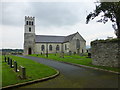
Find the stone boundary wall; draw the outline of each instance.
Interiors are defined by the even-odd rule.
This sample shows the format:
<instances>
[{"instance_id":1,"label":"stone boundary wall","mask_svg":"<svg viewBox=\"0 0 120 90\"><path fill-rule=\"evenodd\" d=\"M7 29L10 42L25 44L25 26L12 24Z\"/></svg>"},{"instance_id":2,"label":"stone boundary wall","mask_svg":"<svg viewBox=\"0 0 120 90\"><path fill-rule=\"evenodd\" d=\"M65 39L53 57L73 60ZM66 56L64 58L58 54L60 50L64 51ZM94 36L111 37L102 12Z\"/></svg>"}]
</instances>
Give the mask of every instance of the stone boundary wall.
<instances>
[{"instance_id":1,"label":"stone boundary wall","mask_svg":"<svg viewBox=\"0 0 120 90\"><path fill-rule=\"evenodd\" d=\"M92 63L92 64L100 66L104 66L115 67L120 67L120 40L97 40L92 42L91 43L91 55L93 56L91 56L93 60Z\"/></svg>"}]
</instances>

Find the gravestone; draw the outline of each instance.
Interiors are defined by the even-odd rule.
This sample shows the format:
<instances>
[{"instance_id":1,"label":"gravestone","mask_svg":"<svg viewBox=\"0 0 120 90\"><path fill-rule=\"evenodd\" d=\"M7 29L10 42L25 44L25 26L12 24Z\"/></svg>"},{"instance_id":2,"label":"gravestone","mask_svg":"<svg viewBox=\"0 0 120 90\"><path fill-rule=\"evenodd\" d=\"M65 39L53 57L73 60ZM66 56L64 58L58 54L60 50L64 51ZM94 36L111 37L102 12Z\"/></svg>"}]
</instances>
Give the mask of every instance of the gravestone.
<instances>
[{"instance_id":1,"label":"gravestone","mask_svg":"<svg viewBox=\"0 0 120 90\"><path fill-rule=\"evenodd\" d=\"M88 58L91 58L91 53L88 53Z\"/></svg>"},{"instance_id":2,"label":"gravestone","mask_svg":"<svg viewBox=\"0 0 120 90\"><path fill-rule=\"evenodd\" d=\"M10 68L12 68L12 59L10 59Z\"/></svg>"},{"instance_id":3,"label":"gravestone","mask_svg":"<svg viewBox=\"0 0 120 90\"><path fill-rule=\"evenodd\" d=\"M14 61L14 71L17 72L17 63L18 62Z\"/></svg>"},{"instance_id":4,"label":"gravestone","mask_svg":"<svg viewBox=\"0 0 120 90\"><path fill-rule=\"evenodd\" d=\"M14 68L14 60L12 60L12 68Z\"/></svg>"},{"instance_id":5,"label":"gravestone","mask_svg":"<svg viewBox=\"0 0 120 90\"><path fill-rule=\"evenodd\" d=\"M61 58L64 58L64 53L63 51L60 55Z\"/></svg>"},{"instance_id":6,"label":"gravestone","mask_svg":"<svg viewBox=\"0 0 120 90\"><path fill-rule=\"evenodd\" d=\"M72 53L73 52L69 51L69 55L72 55Z\"/></svg>"},{"instance_id":7,"label":"gravestone","mask_svg":"<svg viewBox=\"0 0 120 90\"><path fill-rule=\"evenodd\" d=\"M8 61L7 62L9 66L10 63L10 58L8 56Z\"/></svg>"},{"instance_id":8,"label":"gravestone","mask_svg":"<svg viewBox=\"0 0 120 90\"><path fill-rule=\"evenodd\" d=\"M20 66L20 77L23 79L27 78L26 77L26 68L22 66Z\"/></svg>"},{"instance_id":9,"label":"gravestone","mask_svg":"<svg viewBox=\"0 0 120 90\"><path fill-rule=\"evenodd\" d=\"M74 56L76 53L77 52L74 52ZM79 53L78 52L78 54L79 54Z\"/></svg>"},{"instance_id":10,"label":"gravestone","mask_svg":"<svg viewBox=\"0 0 120 90\"><path fill-rule=\"evenodd\" d=\"M41 54L42 56L42 51Z\"/></svg>"},{"instance_id":11,"label":"gravestone","mask_svg":"<svg viewBox=\"0 0 120 90\"><path fill-rule=\"evenodd\" d=\"M55 53L55 57L57 54L57 50Z\"/></svg>"},{"instance_id":12,"label":"gravestone","mask_svg":"<svg viewBox=\"0 0 120 90\"><path fill-rule=\"evenodd\" d=\"M48 53L46 53L46 57L48 57Z\"/></svg>"},{"instance_id":13,"label":"gravestone","mask_svg":"<svg viewBox=\"0 0 120 90\"><path fill-rule=\"evenodd\" d=\"M6 63L6 57L5 55L4 60Z\"/></svg>"}]
</instances>

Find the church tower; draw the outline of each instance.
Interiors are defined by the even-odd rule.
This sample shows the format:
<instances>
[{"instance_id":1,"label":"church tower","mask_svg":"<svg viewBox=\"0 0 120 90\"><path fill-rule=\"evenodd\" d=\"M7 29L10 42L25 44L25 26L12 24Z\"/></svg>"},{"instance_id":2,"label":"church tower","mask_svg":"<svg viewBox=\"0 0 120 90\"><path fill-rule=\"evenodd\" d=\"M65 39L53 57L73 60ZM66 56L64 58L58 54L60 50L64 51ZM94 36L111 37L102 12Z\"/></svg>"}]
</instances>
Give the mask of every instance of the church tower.
<instances>
[{"instance_id":1,"label":"church tower","mask_svg":"<svg viewBox=\"0 0 120 90\"><path fill-rule=\"evenodd\" d=\"M24 31L24 55L27 55L34 54L35 42L35 17L33 17L25 16L25 20Z\"/></svg>"}]
</instances>

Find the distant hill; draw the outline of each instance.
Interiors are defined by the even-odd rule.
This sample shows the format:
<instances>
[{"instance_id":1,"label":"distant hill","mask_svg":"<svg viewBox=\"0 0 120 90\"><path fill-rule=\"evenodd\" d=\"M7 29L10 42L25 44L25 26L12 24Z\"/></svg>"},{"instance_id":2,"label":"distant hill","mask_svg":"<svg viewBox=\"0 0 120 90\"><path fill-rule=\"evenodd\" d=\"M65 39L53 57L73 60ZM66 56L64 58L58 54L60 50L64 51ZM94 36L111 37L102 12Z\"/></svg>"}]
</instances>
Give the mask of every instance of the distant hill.
<instances>
[{"instance_id":1,"label":"distant hill","mask_svg":"<svg viewBox=\"0 0 120 90\"><path fill-rule=\"evenodd\" d=\"M1 51L0 51L3 55L8 54L22 54L23 53L23 49L1 49Z\"/></svg>"},{"instance_id":2,"label":"distant hill","mask_svg":"<svg viewBox=\"0 0 120 90\"><path fill-rule=\"evenodd\" d=\"M23 52L23 49L2 49L2 52Z\"/></svg>"}]
</instances>

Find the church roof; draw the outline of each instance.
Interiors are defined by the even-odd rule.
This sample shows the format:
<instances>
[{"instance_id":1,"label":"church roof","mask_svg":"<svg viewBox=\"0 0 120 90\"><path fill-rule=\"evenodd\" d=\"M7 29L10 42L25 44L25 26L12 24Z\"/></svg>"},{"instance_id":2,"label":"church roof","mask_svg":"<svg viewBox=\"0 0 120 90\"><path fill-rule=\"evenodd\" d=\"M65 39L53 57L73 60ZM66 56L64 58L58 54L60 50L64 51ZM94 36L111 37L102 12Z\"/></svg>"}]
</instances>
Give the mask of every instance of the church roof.
<instances>
[{"instance_id":1,"label":"church roof","mask_svg":"<svg viewBox=\"0 0 120 90\"><path fill-rule=\"evenodd\" d=\"M44 35L36 35L35 40L35 42L48 43L60 43L64 42L65 36L58 36Z\"/></svg>"},{"instance_id":2,"label":"church roof","mask_svg":"<svg viewBox=\"0 0 120 90\"><path fill-rule=\"evenodd\" d=\"M71 40L77 33L76 33L66 36L64 42L67 42Z\"/></svg>"},{"instance_id":3,"label":"church roof","mask_svg":"<svg viewBox=\"0 0 120 90\"><path fill-rule=\"evenodd\" d=\"M59 43L70 42L68 41L72 40L72 38L79 32L66 36L58 36L44 35L36 35L35 40L36 43ZM83 40L84 40L84 39L83 38Z\"/></svg>"}]
</instances>

